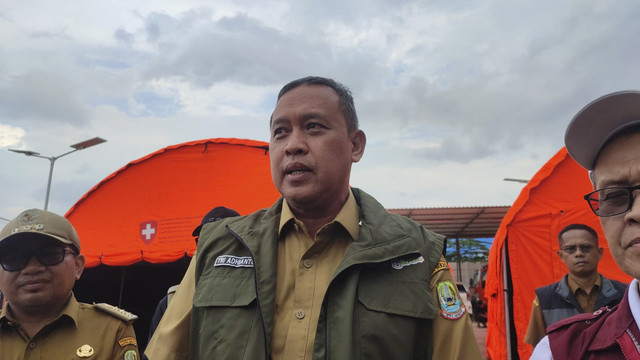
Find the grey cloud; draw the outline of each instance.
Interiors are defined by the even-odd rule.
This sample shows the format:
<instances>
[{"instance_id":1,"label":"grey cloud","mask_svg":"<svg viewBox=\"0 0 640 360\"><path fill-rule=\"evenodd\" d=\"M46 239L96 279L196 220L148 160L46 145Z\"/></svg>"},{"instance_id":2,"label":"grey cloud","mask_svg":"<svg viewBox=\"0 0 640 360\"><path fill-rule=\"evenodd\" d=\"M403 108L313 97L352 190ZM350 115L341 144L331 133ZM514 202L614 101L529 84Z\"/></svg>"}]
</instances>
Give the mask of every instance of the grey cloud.
<instances>
[{"instance_id":1,"label":"grey cloud","mask_svg":"<svg viewBox=\"0 0 640 360\"><path fill-rule=\"evenodd\" d=\"M0 111L8 120L45 121L54 121L68 123L80 126L88 122L88 112L79 99L79 90L76 84L68 79L49 72L39 71L34 70L17 76L9 77L8 81L0 85Z\"/></svg>"},{"instance_id":2,"label":"grey cloud","mask_svg":"<svg viewBox=\"0 0 640 360\"><path fill-rule=\"evenodd\" d=\"M309 74L330 76L351 74L350 78L364 77L374 64L361 63L362 58L366 58L365 53L358 57L358 49L343 49L332 46L329 42L300 35L290 35L264 25L258 20L242 14L231 17L226 17L209 24L198 31L183 28L184 31L195 32L186 40L179 37L168 37L158 36L159 49L163 50L163 55L150 65L145 73L147 78L179 77L199 86L208 87L219 82L228 81L260 86L277 84L281 85L286 81ZM165 23L169 21L163 16ZM173 20L177 24L181 20Z\"/></svg>"},{"instance_id":3,"label":"grey cloud","mask_svg":"<svg viewBox=\"0 0 640 360\"><path fill-rule=\"evenodd\" d=\"M130 46L133 44L134 38L134 34L131 33L122 28L120 28L116 30L114 34L114 38L121 44L128 45L126 46Z\"/></svg>"},{"instance_id":4,"label":"grey cloud","mask_svg":"<svg viewBox=\"0 0 640 360\"><path fill-rule=\"evenodd\" d=\"M538 26L535 32L530 31L534 23L544 24L542 19L549 15L539 10L518 8L519 12L527 11L531 18L526 23L499 12L511 10L491 8L474 11L474 17L455 18L449 32L443 31L442 41L435 45L422 42L405 52L404 62L414 62L418 59L425 59L423 68L412 66L412 72L400 73L400 80L386 88L386 92L374 94L366 100L366 114L370 121L384 122L393 121L402 126L418 123L428 127L447 127L452 134L440 140L440 146L413 153L417 157L465 162L537 146L562 147L565 126L576 112L589 101L605 93L628 88L638 88L640 74L635 70L640 53L639 24L640 7L629 4L622 7L599 3L604 7L586 6L576 9L558 9L558 16L550 18L551 24Z\"/></svg>"}]
</instances>

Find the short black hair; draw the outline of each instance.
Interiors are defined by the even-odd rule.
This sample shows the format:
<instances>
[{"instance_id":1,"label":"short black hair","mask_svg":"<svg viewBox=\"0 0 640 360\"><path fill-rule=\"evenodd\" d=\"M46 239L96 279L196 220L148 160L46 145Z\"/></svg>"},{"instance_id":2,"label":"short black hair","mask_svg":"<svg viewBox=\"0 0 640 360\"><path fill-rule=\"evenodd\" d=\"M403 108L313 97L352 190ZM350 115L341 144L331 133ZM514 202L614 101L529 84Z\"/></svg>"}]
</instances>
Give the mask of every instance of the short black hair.
<instances>
[{"instance_id":1,"label":"short black hair","mask_svg":"<svg viewBox=\"0 0 640 360\"><path fill-rule=\"evenodd\" d=\"M595 240L596 246L598 246L598 235L596 231L592 228L591 227L584 224L581 224L577 223L575 224L571 224L565 227L559 232L558 237L559 245L562 246L562 235L567 232L571 230L582 230L586 231L591 234L594 238Z\"/></svg>"},{"instance_id":2,"label":"short black hair","mask_svg":"<svg viewBox=\"0 0 640 360\"><path fill-rule=\"evenodd\" d=\"M283 86L278 95L277 100L278 100L287 92L298 87L308 85L315 85L326 86L334 90L337 94L339 98L340 108L346 120L349 133L353 132L359 128L359 123L351 91L344 85L332 79L316 76L309 76L294 80Z\"/></svg>"}]
</instances>

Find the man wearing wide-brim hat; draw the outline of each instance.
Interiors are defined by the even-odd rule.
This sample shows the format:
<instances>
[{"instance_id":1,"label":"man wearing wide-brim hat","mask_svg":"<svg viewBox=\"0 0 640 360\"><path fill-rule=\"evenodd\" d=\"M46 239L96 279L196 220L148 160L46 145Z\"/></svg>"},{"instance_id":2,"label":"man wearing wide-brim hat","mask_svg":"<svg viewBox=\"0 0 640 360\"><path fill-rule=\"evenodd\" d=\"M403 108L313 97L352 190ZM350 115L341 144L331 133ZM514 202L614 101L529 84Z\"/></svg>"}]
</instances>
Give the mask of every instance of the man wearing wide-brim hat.
<instances>
[{"instance_id":1,"label":"man wearing wide-brim hat","mask_svg":"<svg viewBox=\"0 0 640 360\"><path fill-rule=\"evenodd\" d=\"M137 342L131 322L137 317L122 310L104 304L92 305L77 302L71 290L83 272L85 259L81 252L80 240L74 228L67 219L54 213L37 209L31 209L22 212L0 231L0 289L7 302L0 315L0 346L2 359L68 359L85 358L98 360L103 359L117 359L134 360L138 358Z\"/></svg>"}]
</instances>

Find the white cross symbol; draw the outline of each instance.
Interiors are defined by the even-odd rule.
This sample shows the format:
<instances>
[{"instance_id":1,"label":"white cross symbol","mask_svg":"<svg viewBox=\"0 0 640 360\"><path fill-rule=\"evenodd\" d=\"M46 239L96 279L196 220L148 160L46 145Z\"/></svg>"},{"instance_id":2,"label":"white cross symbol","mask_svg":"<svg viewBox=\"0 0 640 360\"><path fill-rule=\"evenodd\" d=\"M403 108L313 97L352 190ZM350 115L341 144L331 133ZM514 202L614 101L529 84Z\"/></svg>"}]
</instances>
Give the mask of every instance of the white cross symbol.
<instances>
[{"instance_id":1,"label":"white cross symbol","mask_svg":"<svg viewBox=\"0 0 640 360\"><path fill-rule=\"evenodd\" d=\"M151 236L157 231L155 229L151 227L151 224L146 224L146 228L141 231L143 236L147 237L146 238L146 240L150 240Z\"/></svg>"}]
</instances>

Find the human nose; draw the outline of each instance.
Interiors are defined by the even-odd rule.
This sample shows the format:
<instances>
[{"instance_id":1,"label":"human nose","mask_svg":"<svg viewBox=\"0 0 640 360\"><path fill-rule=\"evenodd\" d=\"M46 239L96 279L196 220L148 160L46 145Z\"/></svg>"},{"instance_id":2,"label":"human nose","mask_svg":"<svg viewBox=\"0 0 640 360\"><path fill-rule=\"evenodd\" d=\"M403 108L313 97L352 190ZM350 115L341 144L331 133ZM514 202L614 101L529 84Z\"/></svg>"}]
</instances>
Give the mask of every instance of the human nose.
<instances>
[{"instance_id":1,"label":"human nose","mask_svg":"<svg viewBox=\"0 0 640 360\"><path fill-rule=\"evenodd\" d=\"M36 257L35 255L32 255L29 259L26 265L22 270L22 273L37 273L43 270L45 267Z\"/></svg>"},{"instance_id":2,"label":"human nose","mask_svg":"<svg viewBox=\"0 0 640 360\"><path fill-rule=\"evenodd\" d=\"M625 214L625 222L630 223L640 223L640 200L638 196L638 191L635 191L631 194L632 198L632 202L630 210Z\"/></svg>"},{"instance_id":3,"label":"human nose","mask_svg":"<svg viewBox=\"0 0 640 360\"><path fill-rule=\"evenodd\" d=\"M303 154L307 152L308 148L305 135L301 131L293 130L287 138L287 143L285 149L287 155L294 155Z\"/></svg>"}]
</instances>

